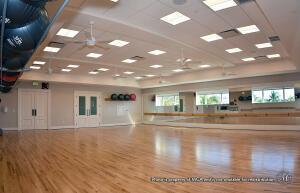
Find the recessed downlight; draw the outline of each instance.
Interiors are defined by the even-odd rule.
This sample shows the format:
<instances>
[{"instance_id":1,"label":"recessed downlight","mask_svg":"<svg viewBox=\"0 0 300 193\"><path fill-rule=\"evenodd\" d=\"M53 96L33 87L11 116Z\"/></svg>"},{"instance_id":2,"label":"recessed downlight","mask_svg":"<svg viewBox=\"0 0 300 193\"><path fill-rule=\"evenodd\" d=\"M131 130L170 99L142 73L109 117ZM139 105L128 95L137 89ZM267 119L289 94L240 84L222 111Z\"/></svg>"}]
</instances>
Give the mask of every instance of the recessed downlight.
<instances>
[{"instance_id":1,"label":"recessed downlight","mask_svg":"<svg viewBox=\"0 0 300 193\"><path fill-rule=\"evenodd\" d=\"M168 15L161 18L161 20L166 22L172 25L176 25L187 21L191 19L190 18L186 16L179 12L175 12L173 13Z\"/></svg>"},{"instance_id":2,"label":"recessed downlight","mask_svg":"<svg viewBox=\"0 0 300 193\"><path fill-rule=\"evenodd\" d=\"M73 38L80 32L78 31L72 30L64 28L61 28L57 33L56 35L66 37Z\"/></svg>"},{"instance_id":3,"label":"recessed downlight","mask_svg":"<svg viewBox=\"0 0 300 193\"><path fill-rule=\"evenodd\" d=\"M243 52L242 51L240 48L230 48L232 49L228 49L225 51L232 54L233 53Z\"/></svg>"},{"instance_id":4,"label":"recessed downlight","mask_svg":"<svg viewBox=\"0 0 300 193\"><path fill-rule=\"evenodd\" d=\"M272 44L268 42L269 43L265 43L257 44L255 46L260 49L265 48L273 47L273 45Z\"/></svg>"},{"instance_id":5,"label":"recessed downlight","mask_svg":"<svg viewBox=\"0 0 300 193\"><path fill-rule=\"evenodd\" d=\"M232 7L238 6L237 5L237 3L233 0L206 0L202 2L205 4L214 11L218 11Z\"/></svg>"},{"instance_id":6,"label":"recessed downlight","mask_svg":"<svg viewBox=\"0 0 300 193\"><path fill-rule=\"evenodd\" d=\"M258 32L260 31L258 27L255 25L249 25L251 26L247 26L238 28L236 29L242 34L246 34Z\"/></svg>"},{"instance_id":7,"label":"recessed downlight","mask_svg":"<svg viewBox=\"0 0 300 193\"><path fill-rule=\"evenodd\" d=\"M217 34L209 34L211 35L203 36L200 38L204 40L206 40L204 41L210 42L223 39L222 37Z\"/></svg>"}]
</instances>

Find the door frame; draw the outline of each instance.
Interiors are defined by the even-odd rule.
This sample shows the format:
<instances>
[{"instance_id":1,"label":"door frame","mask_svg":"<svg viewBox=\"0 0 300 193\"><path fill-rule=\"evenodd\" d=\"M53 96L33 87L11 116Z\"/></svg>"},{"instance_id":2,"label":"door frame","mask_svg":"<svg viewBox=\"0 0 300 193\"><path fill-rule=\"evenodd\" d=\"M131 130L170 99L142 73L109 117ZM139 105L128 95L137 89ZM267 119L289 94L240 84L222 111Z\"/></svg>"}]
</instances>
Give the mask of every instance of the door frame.
<instances>
[{"instance_id":1,"label":"door frame","mask_svg":"<svg viewBox=\"0 0 300 193\"><path fill-rule=\"evenodd\" d=\"M100 100L99 100L98 104L99 110L98 108L99 118L99 124L98 126L100 127L102 123L102 93L97 91L85 91L75 90L74 93L74 104L73 108L74 124L75 128L81 128L77 125L76 124L77 120L76 111L77 111L76 106L76 96L83 95L85 95L96 94L97 98L98 96Z\"/></svg>"},{"instance_id":2,"label":"door frame","mask_svg":"<svg viewBox=\"0 0 300 193\"><path fill-rule=\"evenodd\" d=\"M35 89L30 89L18 88L18 130L22 130L21 126L22 118L22 93L23 91L36 92L43 93L47 93L47 111L47 129L50 129L51 127L51 94L51 90Z\"/></svg>"}]
</instances>

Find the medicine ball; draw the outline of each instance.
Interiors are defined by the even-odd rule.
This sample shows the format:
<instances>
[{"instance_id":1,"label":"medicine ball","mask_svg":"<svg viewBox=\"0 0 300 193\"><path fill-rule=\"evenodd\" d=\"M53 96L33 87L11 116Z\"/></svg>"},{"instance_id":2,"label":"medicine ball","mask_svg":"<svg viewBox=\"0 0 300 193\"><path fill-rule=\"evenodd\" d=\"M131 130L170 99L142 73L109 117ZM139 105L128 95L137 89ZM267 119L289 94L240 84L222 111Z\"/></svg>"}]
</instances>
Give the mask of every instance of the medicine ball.
<instances>
[{"instance_id":1,"label":"medicine ball","mask_svg":"<svg viewBox=\"0 0 300 193\"><path fill-rule=\"evenodd\" d=\"M131 95L128 94L124 95L124 99L125 101L129 101L130 100L130 96Z\"/></svg>"},{"instance_id":2,"label":"medicine ball","mask_svg":"<svg viewBox=\"0 0 300 193\"><path fill-rule=\"evenodd\" d=\"M15 53L15 55L8 58L4 57L3 66L4 67L10 70L15 70L22 69L26 64L32 55L33 53L33 51L23 51L25 52Z\"/></svg>"},{"instance_id":3,"label":"medicine ball","mask_svg":"<svg viewBox=\"0 0 300 193\"><path fill-rule=\"evenodd\" d=\"M16 82L17 78L15 81L8 81L2 80L2 84L0 79L0 84L1 82L2 86L9 87L13 86Z\"/></svg>"},{"instance_id":4,"label":"medicine ball","mask_svg":"<svg viewBox=\"0 0 300 193\"><path fill-rule=\"evenodd\" d=\"M40 16L41 8L34 6L28 4L23 1L19 0L8 0L7 8L7 12L5 22L6 23L5 27L8 28L12 28L21 27L35 20ZM0 13L2 17L2 15L4 1L0 1ZM1 16L0 23L1 21L2 23L2 18ZM1 23L0 24L1 27Z\"/></svg>"},{"instance_id":5,"label":"medicine ball","mask_svg":"<svg viewBox=\"0 0 300 193\"><path fill-rule=\"evenodd\" d=\"M19 51L26 51L30 50L35 49L40 40L45 32L49 23L49 19L48 18L47 13L44 9L39 13L40 17L35 20L27 25L18 28L8 29L5 30L5 47L12 48Z\"/></svg>"},{"instance_id":6,"label":"medicine ball","mask_svg":"<svg viewBox=\"0 0 300 193\"><path fill-rule=\"evenodd\" d=\"M5 93L11 92L9 91L13 88L9 87L2 87L0 84L0 92Z\"/></svg>"},{"instance_id":7,"label":"medicine ball","mask_svg":"<svg viewBox=\"0 0 300 193\"><path fill-rule=\"evenodd\" d=\"M118 95L116 94L112 94L111 96L111 100L115 100L114 101L118 99Z\"/></svg>"},{"instance_id":8,"label":"medicine ball","mask_svg":"<svg viewBox=\"0 0 300 193\"><path fill-rule=\"evenodd\" d=\"M124 99L124 95L123 94L119 94L118 96L118 100L123 101Z\"/></svg>"},{"instance_id":9,"label":"medicine ball","mask_svg":"<svg viewBox=\"0 0 300 193\"><path fill-rule=\"evenodd\" d=\"M238 101L244 101L244 97L242 96L241 95L238 99L240 100Z\"/></svg>"},{"instance_id":10,"label":"medicine ball","mask_svg":"<svg viewBox=\"0 0 300 193\"><path fill-rule=\"evenodd\" d=\"M130 94L130 100L135 101L136 99L136 95L134 94Z\"/></svg>"}]
</instances>

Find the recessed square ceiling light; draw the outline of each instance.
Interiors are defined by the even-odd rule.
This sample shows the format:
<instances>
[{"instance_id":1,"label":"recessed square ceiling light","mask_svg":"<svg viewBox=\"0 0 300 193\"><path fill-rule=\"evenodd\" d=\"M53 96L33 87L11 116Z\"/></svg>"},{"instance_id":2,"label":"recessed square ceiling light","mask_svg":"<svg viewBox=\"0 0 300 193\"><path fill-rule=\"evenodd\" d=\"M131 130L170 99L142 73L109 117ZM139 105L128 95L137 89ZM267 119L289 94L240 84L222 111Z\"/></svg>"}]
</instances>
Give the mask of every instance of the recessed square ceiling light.
<instances>
[{"instance_id":1,"label":"recessed square ceiling light","mask_svg":"<svg viewBox=\"0 0 300 193\"><path fill-rule=\"evenodd\" d=\"M130 64L138 61L136 60L130 59L126 59L121 62Z\"/></svg>"},{"instance_id":2,"label":"recessed square ceiling light","mask_svg":"<svg viewBox=\"0 0 300 193\"><path fill-rule=\"evenodd\" d=\"M236 29L242 34L247 34L251 33L258 32L260 31L256 25L249 25L251 26L247 26L238 28Z\"/></svg>"},{"instance_id":3,"label":"recessed square ceiling light","mask_svg":"<svg viewBox=\"0 0 300 193\"><path fill-rule=\"evenodd\" d=\"M67 72L71 72L73 70L69 69L63 69L60 71Z\"/></svg>"},{"instance_id":4,"label":"recessed square ceiling light","mask_svg":"<svg viewBox=\"0 0 300 193\"><path fill-rule=\"evenodd\" d=\"M30 66L30 70L31 69L37 70L41 68L40 66Z\"/></svg>"},{"instance_id":5,"label":"recessed square ceiling light","mask_svg":"<svg viewBox=\"0 0 300 193\"><path fill-rule=\"evenodd\" d=\"M153 75L150 74L145 76L149 77L155 77L155 75L154 75Z\"/></svg>"},{"instance_id":6,"label":"recessed square ceiling light","mask_svg":"<svg viewBox=\"0 0 300 193\"><path fill-rule=\"evenodd\" d=\"M273 55L268 55L266 56L270 59L274 58L278 58L282 56L279 54L271 54Z\"/></svg>"},{"instance_id":7,"label":"recessed square ceiling light","mask_svg":"<svg viewBox=\"0 0 300 193\"><path fill-rule=\"evenodd\" d=\"M198 66L201 68L207 68L211 67L211 65L205 64L203 65Z\"/></svg>"},{"instance_id":8,"label":"recessed square ceiling light","mask_svg":"<svg viewBox=\"0 0 300 193\"><path fill-rule=\"evenodd\" d=\"M127 75L134 74L134 72L133 72L128 71L124 72L124 74L129 74Z\"/></svg>"},{"instance_id":9,"label":"recessed square ceiling light","mask_svg":"<svg viewBox=\"0 0 300 193\"><path fill-rule=\"evenodd\" d=\"M149 67L153 68L160 68L164 66L161 65L153 65Z\"/></svg>"},{"instance_id":10,"label":"recessed square ceiling light","mask_svg":"<svg viewBox=\"0 0 300 193\"><path fill-rule=\"evenodd\" d=\"M181 69L177 69L173 70L173 72L183 72L185 70Z\"/></svg>"},{"instance_id":11,"label":"recessed square ceiling light","mask_svg":"<svg viewBox=\"0 0 300 193\"><path fill-rule=\"evenodd\" d=\"M91 71L91 72L88 73L94 75L95 75L99 73L100 72L95 71Z\"/></svg>"},{"instance_id":12,"label":"recessed square ceiling light","mask_svg":"<svg viewBox=\"0 0 300 193\"><path fill-rule=\"evenodd\" d=\"M237 6L237 3L233 0L206 0L202 2L205 4L212 9L212 10L217 11L232 7Z\"/></svg>"},{"instance_id":13,"label":"recessed square ceiling light","mask_svg":"<svg viewBox=\"0 0 300 193\"><path fill-rule=\"evenodd\" d=\"M134 78L138 80L144 78L142 77L136 77Z\"/></svg>"},{"instance_id":14,"label":"recessed square ceiling light","mask_svg":"<svg viewBox=\"0 0 300 193\"><path fill-rule=\"evenodd\" d=\"M159 55L167 53L164 51L158 50L154 50L147 53L154 55Z\"/></svg>"},{"instance_id":15,"label":"recessed square ceiling light","mask_svg":"<svg viewBox=\"0 0 300 193\"><path fill-rule=\"evenodd\" d=\"M79 32L80 31L71 30L63 28L61 28L57 33L56 35L65 37L74 38Z\"/></svg>"},{"instance_id":16,"label":"recessed square ceiling light","mask_svg":"<svg viewBox=\"0 0 300 193\"><path fill-rule=\"evenodd\" d=\"M200 38L208 42L210 42L218 40L223 39L222 37L217 34L210 34L212 35L203 36Z\"/></svg>"},{"instance_id":17,"label":"recessed square ceiling light","mask_svg":"<svg viewBox=\"0 0 300 193\"><path fill-rule=\"evenodd\" d=\"M267 48L272 47L274 46L270 43L262 43L260 44L256 44L256 47L260 49L263 48Z\"/></svg>"},{"instance_id":18,"label":"recessed square ceiling light","mask_svg":"<svg viewBox=\"0 0 300 193\"><path fill-rule=\"evenodd\" d=\"M118 74L113 75L116 77L120 77L122 75Z\"/></svg>"},{"instance_id":19,"label":"recessed square ceiling light","mask_svg":"<svg viewBox=\"0 0 300 193\"><path fill-rule=\"evenodd\" d=\"M230 49L227 49L226 52L231 53L236 53L241 52L243 51L239 48L234 48Z\"/></svg>"},{"instance_id":20,"label":"recessed square ceiling light","mask_svg":"<svg viewBox=\"0 0 300 193\"><path fill-rule=\"evenodd\" d=\"M120 0L109 0L113 2L118 2Z\"/></svg>"},{"instance_id":21,"label":"recessed square ceiling light","mask_svg":"<svg viewBox=\"0 0 300 193\"><path fill-rule=\"evenodd\" d=\"M34 61L33 64L39 65L43 65L47 63L43 61L42 61Z\"/></svg>"},{"instance_id":22,"label":"recessed square ceiling light","mask_svg":"<svg viewBox=\"0 0 300 193\"><path fill-rule=\"evenodd\" d=\"M108 44L113 46L122 47L129 44L130 42L125 41L121 40L115 40L109 43Z\"/></svg>"},{"instance_id":23,"label":"recessed square ceiling light","mask_svg":"<svg viewBox=\"0 0 300 193\"><path fill-rule=\"evenodd\" d=\"M90 53L85 56L87 57L94 58L98 58L104 55L95 53Z\"/></svg>"},{"instance_id":24,"label":"recessed square ceiling light","mask_svg":"<svg viewBox=\"0 0 300 193\"><path fill-rule=\"evenodd\" d=\"M256 59L252 57L248 58L247 58L241 59L246 62L255 61Z\"/></svg>"},{"instance_id":25,"label":"recessed square ceiling light","mask_svg":"<svg viewBox=\"0 0 300 193\"><path fill-rule=\"evenodd\" d=\"M109 69L105 68L99 68L98 71L104 71L102 72L109 71Z\"/></svg>"},{"instance_id":26,"label":"recessed square ceiling light","mask_svg":"<svg viewBox=\"0 0 300 193\"><path fill-rule=\"evenodd\" d=\"M66 67L71 68L78 68L80 66L78 65L69 65Z\"/></svg>"},{"instance_id":27,"label":"recessed square ceiling light","mask_svg":"<svg viewBox=\"0 0 300 193\"><path fill-rule=\"evenodd\" d=\"M175 12L173 13L168 15L161 18L161 20L166 22L172 25L176 25L187 21L191 19L190 18L186 16L179 12Z\"/></svg>"},{"instance_id":28,"label":"recessed square ceiling light","mask_svg":"<svg viewBox=\"0 0 300 193\"><path fill-rule=\"evenodd\" d=\"M51 52L55 53L59 52L61 48L46 46L48 47L45 47L43 51L47 52Z\"/></svg>"}]
</instances>

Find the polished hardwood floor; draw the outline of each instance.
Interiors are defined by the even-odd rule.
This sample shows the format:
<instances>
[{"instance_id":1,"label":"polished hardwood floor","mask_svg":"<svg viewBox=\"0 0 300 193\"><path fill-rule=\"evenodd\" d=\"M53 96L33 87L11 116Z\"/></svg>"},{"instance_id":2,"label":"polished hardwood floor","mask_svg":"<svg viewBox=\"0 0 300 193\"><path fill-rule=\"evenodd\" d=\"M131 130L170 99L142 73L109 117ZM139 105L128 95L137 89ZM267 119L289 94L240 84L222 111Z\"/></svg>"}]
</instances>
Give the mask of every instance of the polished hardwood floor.
<instances>
[{"instance_id":1,"label":"polished hardwood floor","mask_svg":"<svg viewBox=\"0 0 300 193\"><path fill-rule=\"evenodd\" d=\"M7 132L0 139L0 193L74 193L166 193L263 193L267 192L286 193L300 193L300 132L262 131L240 131L170 127L139 125L135 127L118 127L98 129L60 130L39 131ZM265 177L276 178L282 171L292 176L292 180L288 183L270 182L189 182L167 183L151 182L150 177L182 178L195 177L209 178L250 177Z\"/></svg>"}]
</instances>

